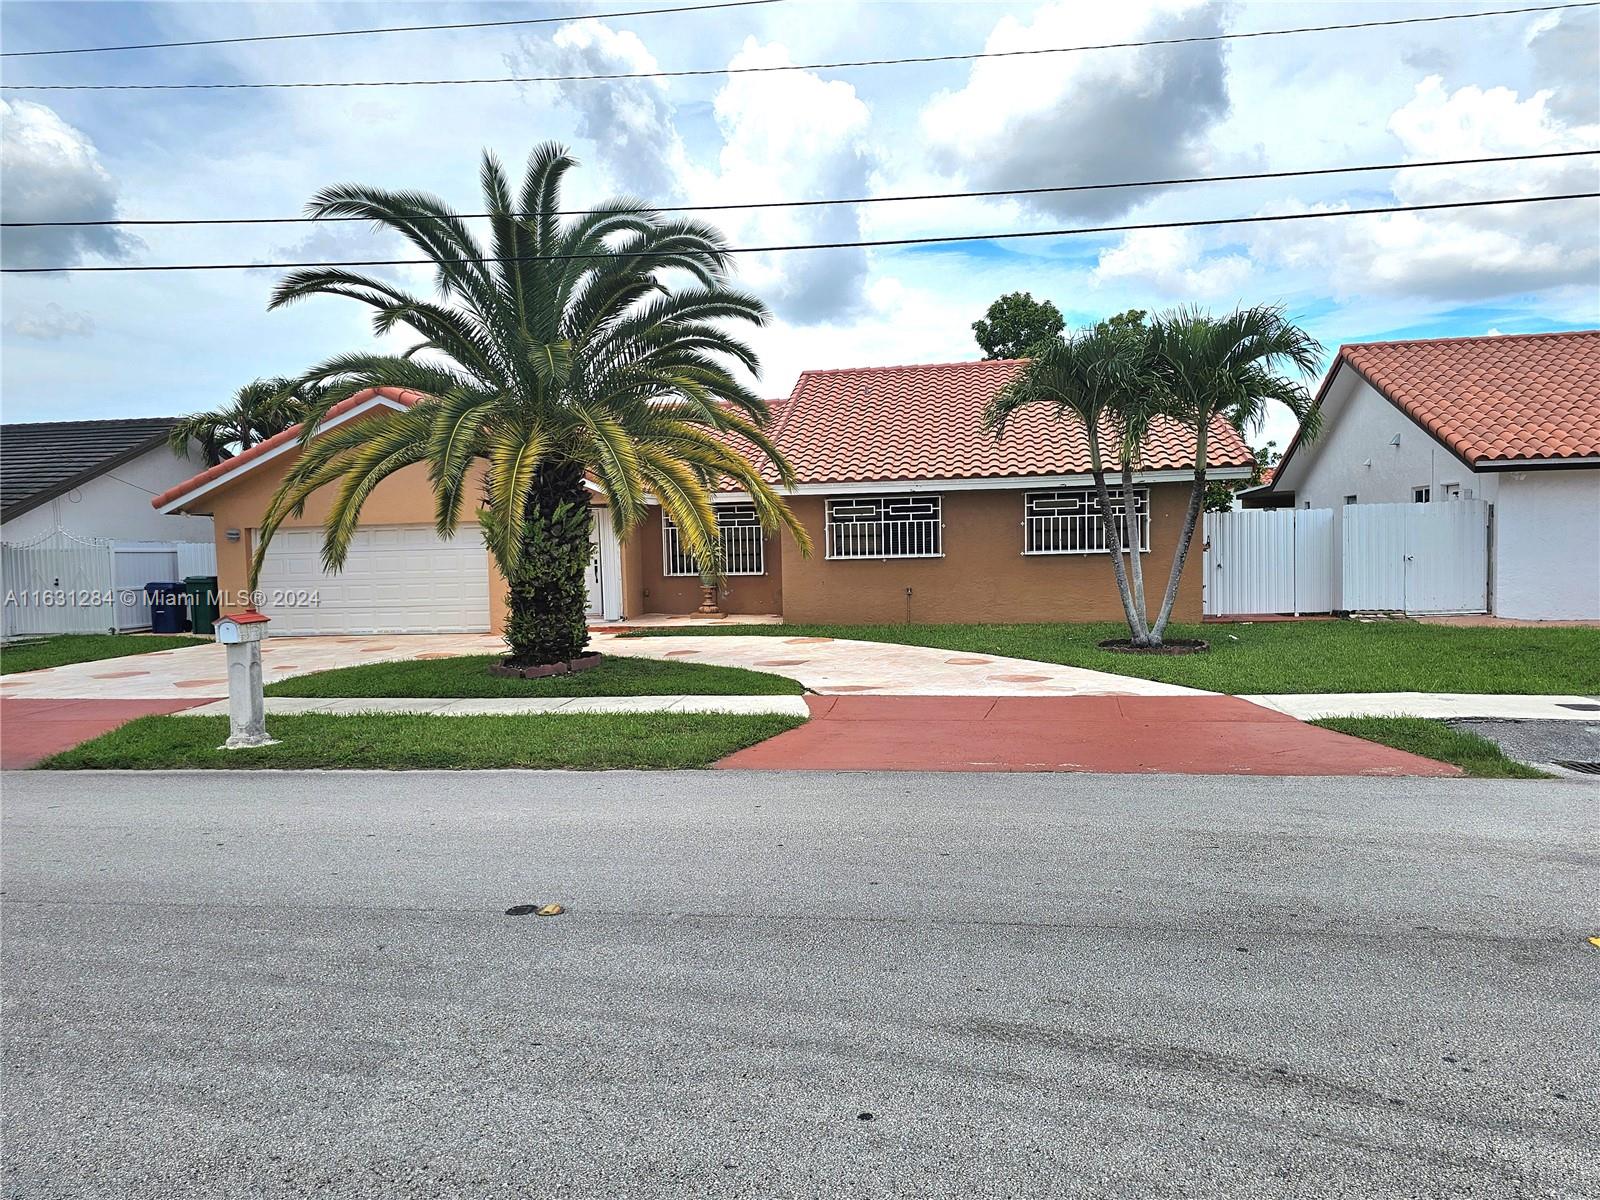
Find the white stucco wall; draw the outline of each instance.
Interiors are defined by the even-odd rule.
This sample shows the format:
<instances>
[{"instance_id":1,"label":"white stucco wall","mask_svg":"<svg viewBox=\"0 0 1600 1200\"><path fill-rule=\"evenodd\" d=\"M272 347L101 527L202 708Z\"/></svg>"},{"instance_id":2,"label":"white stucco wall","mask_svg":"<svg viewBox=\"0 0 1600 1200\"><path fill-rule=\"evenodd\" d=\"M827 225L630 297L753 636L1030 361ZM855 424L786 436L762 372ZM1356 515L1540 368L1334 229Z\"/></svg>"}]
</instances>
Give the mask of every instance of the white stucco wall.
<instances>
[{"instance_id":1,"label":"white stucco wall","mask_svg":"<svg viewBox=\"0 0 1600 1200\"><path fill-rule=\"evenodd\" d=\"M1297 507L1340 509L1347 495L1356 495L1360 504L1411 502L1414 488L1428 486L1435 500L1442 499L1444 484L1459 483L1464 499L1469 489L1474 497L1495 501L1499 481L1494 474L1472 472L1453 454L1351 371L1342 368L1324 407L1326 424L1318 441L1299 447L1278 487L1295 490ZM1398 435L1399 446L1391 444Z\"/></svg>"},{"instance_id":2,"label":"white stucco wall","mask_svg":"<svg viewBox=\"0 0 1600 1200\"><path fill-rule=\"evenodd\" d=\"M1528 620L1600 619L1600 469L1515 471L1501 476L1495 516L1492 608L1498 616Z\"/></svg>"},{"instance_id":3,"label":"white stucco wall","mask_svg":"<svg viewBox=\"0 0 1600 1200\"><path fill-rule=\"evenodd\" d=\"M59 526L75 536L105 538L121 541L165 541L212 542L212 518L161 514L151 507L151 498L205 468L201 458L182 458L162 445L97 477L81 487L24 513L0 527L0 540L17 543L47 534Z\"/></svg>"}]
</instances>

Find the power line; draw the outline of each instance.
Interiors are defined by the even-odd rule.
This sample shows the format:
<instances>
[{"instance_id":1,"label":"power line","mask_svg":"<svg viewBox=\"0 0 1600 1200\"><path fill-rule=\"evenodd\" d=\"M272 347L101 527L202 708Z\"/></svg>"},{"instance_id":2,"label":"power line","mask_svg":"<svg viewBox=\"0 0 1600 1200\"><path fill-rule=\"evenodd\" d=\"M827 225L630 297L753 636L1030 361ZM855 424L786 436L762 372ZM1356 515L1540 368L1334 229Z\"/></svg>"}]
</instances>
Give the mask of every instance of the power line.
<instances>
[{"instance_id":1,"label":"power line","mask_svg":"<svg viewBox=\"0 0 1600 1200\"><path fill-rule=\"evenodd\" d=\"M643 207L635 211L646 214L681 212L712 212L780 208L798 208L937 200L1006 197L1334 175L1392 170L1518 162L1600 155L1600 150L1573 150L1530 154L1384 163L1323 168L1116 182L957 192L902 194L843 198ZM0 228L63 228L119 226L199 226L369 222L371 218L356 216L241 218L140 218L46 221L0 221ZM552 216L595 216L599 209L556 210ZM497 214L478 212L453 214L458 219L489 219Z\"/></svg>"},{"instance_id":2,"label":"power line","mask_svg":"<svg viewBox=\"0 0 1600 1200\"><path fill-rule=\"evenodd\" d=\"M1597 7L1600 0L1583 0L1579 2L1384 20L1074 46L781 65L760 65L665 71L649 71L578 75L516 76L418 80L198 83L36 84L2 84L8 90L53 91L123 91L238 90L313 88L364 88L478 85L482 84L595 82L658 78L680 78L863 68L896 65L942 63L1213 42L1431 23Z\"/></svg>"},{"instance_id":3,"label":"power line","mask_svg":"<svg viewBox=\"0 0 1600 1200\"><path fill-rule=\"evenodd\" d=\"M138 44L0 52L0 57L33 57L264 42L430 31L440 31L548 24L585 20L657 15L754 6L783 2L783 0L719 0L719 2L684 5L675 7L574 14L550 17L409 26L402 26L232 37Z\"/></svg>"},{"instance_id":4,"label":"power line","mask_svg":"<svg viewBox=\"0 0 1600 1200\"><path fill-rule=\"evenodd\" d=\"M1587 192L1256 216L1126 224L1040 230L811 243L727 247L721 254L740 254L858 248L880 248L1173 229L1242 225L1368 215L1380 215L1600 198L1600 191ZM331 267L436 266L442 261L431 258L379 260L346 260L266 263L261 262L73 267L0 267L0 274L137 273L177 271L268 270ZM678 251L638 253L616 251L569 255L485 256L447 260L443 262L480 263L598 260L618 258L673 257Z\"/></svg>"}]
</instances>

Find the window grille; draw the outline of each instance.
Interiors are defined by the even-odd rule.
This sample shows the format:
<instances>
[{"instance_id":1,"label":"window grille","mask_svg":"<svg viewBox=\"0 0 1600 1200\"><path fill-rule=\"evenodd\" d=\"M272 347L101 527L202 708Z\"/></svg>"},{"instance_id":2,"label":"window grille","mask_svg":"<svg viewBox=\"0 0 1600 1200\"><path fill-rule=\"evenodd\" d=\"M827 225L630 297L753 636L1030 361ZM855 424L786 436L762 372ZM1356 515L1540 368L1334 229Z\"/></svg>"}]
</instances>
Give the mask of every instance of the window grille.
<instances>
[{"instance_id":1,"label":"window grille","mask_svg":"<svg viewBox=\"0 0 1600 1200\"><path fill-rule=\"evenodd\" d=\"M1025 494L1024 554L1075 554L1104 553L1107 548L1097 495L1094 489L1081 488ZM1140 551L1149 552L1150 546L1149 489L1136 488L1134 497L1138 536L1135 540L1125 515L1125 503L1120 489L1113 491L1111 499L1113 517L1120 522L1124 548L1136 541Z\"/></svg>"},{"instance_id":2,"label":"window grille","mask_svg":"<svg viewBox=\"0 0 1600 1200\"><path fill-rule=\"evenodd\" d=\"M826 504L826 557L833 559L874 559L942 556L942 505L940 496L919 494L900 496L866 496L831 499Z\"/></svg>"},{"instance_id":3,"label":"window grille","mask_svg":"<svg viewBox=\"0 0 1600 1200\"><path fill-rule=\"evenodd\" d=\"M723 570L726 575L764 575L764 535L754 505L747 503L727 503L714 505L723 553ZM667 576L698 576L699 570L694 557L680 539L679 530L663 510L663 573Z\"/></svg>"}]
</instances>

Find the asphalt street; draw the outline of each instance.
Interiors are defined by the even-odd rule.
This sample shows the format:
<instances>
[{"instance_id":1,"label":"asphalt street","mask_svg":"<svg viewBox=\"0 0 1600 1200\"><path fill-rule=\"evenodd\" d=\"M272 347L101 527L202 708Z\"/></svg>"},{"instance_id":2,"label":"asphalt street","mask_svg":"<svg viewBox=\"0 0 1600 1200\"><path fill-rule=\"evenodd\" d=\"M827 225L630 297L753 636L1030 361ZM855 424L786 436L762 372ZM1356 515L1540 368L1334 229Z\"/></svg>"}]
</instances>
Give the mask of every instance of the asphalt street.
<instances>
[{"instance_id":1,"label":"asphalt street","mask_svg":"<svg viewBox=\"0 0 1600 1200\"><path fill-rule=\"evenodd\" d=\"M449 1197L1600 1196L1600 948L1600 787L1585 781L702 773L7 774L3 779L4 1188L14 1198ZM510 905L555 901L566 913L507 917Z\"/></svg>"}]
</instances>

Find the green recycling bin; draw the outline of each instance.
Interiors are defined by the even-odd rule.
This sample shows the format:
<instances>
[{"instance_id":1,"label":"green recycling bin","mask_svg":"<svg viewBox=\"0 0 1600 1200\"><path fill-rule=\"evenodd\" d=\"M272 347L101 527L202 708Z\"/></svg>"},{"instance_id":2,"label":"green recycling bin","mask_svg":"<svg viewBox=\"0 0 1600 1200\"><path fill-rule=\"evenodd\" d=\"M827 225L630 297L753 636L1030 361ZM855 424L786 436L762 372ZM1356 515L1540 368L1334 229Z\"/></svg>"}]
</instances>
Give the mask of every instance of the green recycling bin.
<instances>
[{"instance_id":1,"label":"green recycling bin","mask_svg":"<svg viewBox=\"0 0 1600 1200\"><path fill-rule=\"evenodd\" d=\"M189 613L192 633L199 635L213 635L214 623L218 616L218 578L209 576L189 576L184 579L184 589L188 597Z\"/></svg>"}]
</instances>

